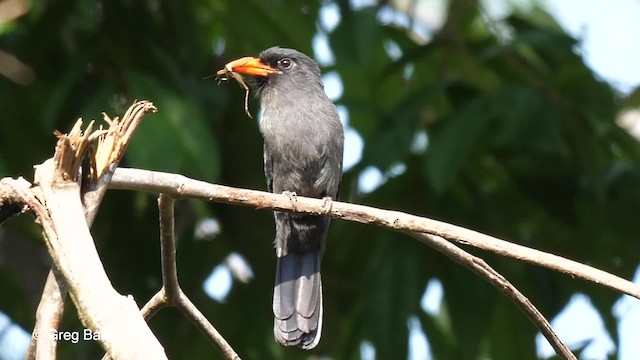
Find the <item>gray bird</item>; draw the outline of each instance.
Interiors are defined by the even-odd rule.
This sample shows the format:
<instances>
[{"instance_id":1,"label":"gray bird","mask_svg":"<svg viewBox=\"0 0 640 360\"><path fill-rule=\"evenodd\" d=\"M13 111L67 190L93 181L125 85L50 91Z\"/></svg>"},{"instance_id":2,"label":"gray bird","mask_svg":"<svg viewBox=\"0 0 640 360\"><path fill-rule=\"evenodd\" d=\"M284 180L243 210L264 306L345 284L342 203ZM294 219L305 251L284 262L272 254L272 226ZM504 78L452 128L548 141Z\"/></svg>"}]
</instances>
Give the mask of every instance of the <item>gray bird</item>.
<instances>
[{"instance_id":1,"label":"gray bird","mask_svg":"<svg viewBox=\"0 0 640 360\"><path fill-rule=\"evenodd\" d=\"M325 94L320 71L315 61L297 50L275 47L262 51L259 58L244 58L237 62L231 62L233 72L255 76L262 114L260 128L264 141L264 170L269 191L275 193L290 192L294 201L295 195L319 198L336 198L341 180L344 138L343 129L335 106ZM275 243L277 262L273 301L274 325L274 336L279 343L286 346L298 346L304 349L313 349L321 338L323 306L320 264L331 219L327 217L275 211L276 231Z\"/></svg>"}]
</instances>

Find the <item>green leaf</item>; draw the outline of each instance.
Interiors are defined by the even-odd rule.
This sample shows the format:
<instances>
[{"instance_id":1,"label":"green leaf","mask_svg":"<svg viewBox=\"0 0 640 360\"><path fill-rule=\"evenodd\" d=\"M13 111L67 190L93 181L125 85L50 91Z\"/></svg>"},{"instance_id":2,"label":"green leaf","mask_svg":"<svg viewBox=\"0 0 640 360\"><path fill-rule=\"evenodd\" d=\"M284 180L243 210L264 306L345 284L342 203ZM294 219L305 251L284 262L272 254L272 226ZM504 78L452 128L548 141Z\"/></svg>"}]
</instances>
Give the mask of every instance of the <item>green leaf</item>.
<instances>
[{"instance_id":1,"label":"green leaf","mask_svg":"<svg viewBox=\"0 0 640 360\"><path fill-rule=\"evenodd\" d=\"M130 166L139 167L163 171L183 173L188 176L205 179L212 181L218 177L219 165L217 142L206 126L204 116L188 102L184 102L179 96L157 82L152 78L140 73L134 73L129 77L135 93L146 99L150 99L158 109L158 113L148 117L140 126L132 143L127 152L127 159Z\"/></svg>"},{"instance_id":2,"label":"green leaf","mask_svg":"<svg viewBox=\"0 0 640 360\"><path fill-rule=\"evenodd\" d=\"M429 132L430 142L428 146L425 161L427 177L436 192L441 193L447 189L462 169L473 153L478 150L482 134L486 133L490 118L489 107L485 100L478 98L471 101L463 106L461 110L443 125L442 129L435 133Z\"/></svg>"}]
</instances>

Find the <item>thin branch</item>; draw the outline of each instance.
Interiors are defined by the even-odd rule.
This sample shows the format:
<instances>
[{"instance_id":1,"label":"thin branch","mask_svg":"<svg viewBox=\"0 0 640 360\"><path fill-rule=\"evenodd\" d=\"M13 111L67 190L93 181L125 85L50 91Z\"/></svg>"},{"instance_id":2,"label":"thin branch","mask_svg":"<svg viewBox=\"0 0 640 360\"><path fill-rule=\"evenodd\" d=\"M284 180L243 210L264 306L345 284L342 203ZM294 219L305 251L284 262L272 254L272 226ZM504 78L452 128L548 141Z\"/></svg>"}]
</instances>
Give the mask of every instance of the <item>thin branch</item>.
<instances>
[{"instance_id":1,"label":"thin branch","mask_svg":"<svg viewBox=\"0 0 640 360\"><path fill-rule=\"evenodd\" d=\"M141 313L145 320L147 321L153 317L157 312L163 308L169 306L165 299L165 295L163 290L160 290L145 304L141 310ZM107 359L106 357L102 359Z\"/></svg>"},{"instance_id":2,"label":"thin branch","mask_svg":"<svg viewBox=\"0 0 640 360\"><path fill-rule=\"evenodd\" d=\"M340 202L332 201L329 210L324 200L298 196L294 207L288 196L253 190L241 189L213 184L191 179L181 175L135 169L117 168L109 187L115 189L121 189L169 194L175 197L190 197L203 199L209 201L285 211L291 211L319 215L326 215L334 218L379 226L398 231L409 231L434 235L465 245L472 246L504 256L534 264L602 285L640 299L640 286L617 276L581 263L555 255L499 239L471 230L439 221L399 212Z\"/></svg>"},{"instance_id":3,"label":"thin branch","mask_svg":"<svg viewBox=\"0 0 640 360\"><path fill-rule=\"evenodd\" d=\"M169 304L174 305L173 301L179 298L181 291L178 279L177 272L175 237L175 227L174 206L175 200L171 197L164 194L160 194L158 201L160 229L162 274L164 295L168 300Z\"/></svg>"},{"instance_id":4,"label":"thin branch","mask_svg":"<svg viewBox=\"0 0 640 360\"><path fill-rule=\"evenodd\" d=\"M181 292L178 303L175 305L183 314L189 318L194 325L214 343L226 359L235 360L240 360L239 356L222 336L190 300L185 294Z\"/></svg>"},{"instance_id":5,"label":"thin branch","mask_svg":"<svg viewBox=\"0 0 640 360\"><path fill-rule=\"evenodd\" d=\"M175 234L174 200L170 195L160 194L158 201L160 229L162 274L163 286L145 305L141 311L146 321L163 308L169 305L178 308L218 349L225 358L231 360L240 360L240 358L227 341L197 308L183 292L179 284L177 273ZM102 360L108 360L109 356L105 355Z\"/></svg>"},{"instance_id":6,"label":"thin branch","mask_svg":"<svg viewBox=\"0 0 640 360\"><path fill-rule=\"evenodd\" d=\"M472 255L441 237L428 234L405 231L405 233L417 239L447 256L454 261L464 266L478 275L494 286L517 305L537 327L555 350L557 354L566 360L576 360L575 356L561 340L560 340L548 321L530 301L515 287L505 278L482 259Z\"/></svg>"},{"instance_id":7,"label":"thin branch","mask_svg":"<svg viewBox=\"0 0 640 360\"><path fill-rule=\"evenodd\" d=\"M200 331L207 336L225 357L226 359L235 360L240 360L240 358L230 345L190 300L183 292L179 285L178 280L176 264L176 260L174 204L174 200L171 196L161 193L158 202L160 217L161 248L163 283L163 287L164 297L167 303L178 308L183 314L187 316Z\"/></svg>"},{"instance_id":8,"label":"thin branch","mask_svg":"<svg viewBox=\"0 0 640 360\"><path fill-rule=\"evenodd\" d=\"M34 328L25 359L25 360L44 359L55 359L57 342L52 334L53 329L58 329L64 310L64 299L67 295L67 289L61 276L55 267L49 272L36 313L36 324Z\"/></svg>"}]
</instances>

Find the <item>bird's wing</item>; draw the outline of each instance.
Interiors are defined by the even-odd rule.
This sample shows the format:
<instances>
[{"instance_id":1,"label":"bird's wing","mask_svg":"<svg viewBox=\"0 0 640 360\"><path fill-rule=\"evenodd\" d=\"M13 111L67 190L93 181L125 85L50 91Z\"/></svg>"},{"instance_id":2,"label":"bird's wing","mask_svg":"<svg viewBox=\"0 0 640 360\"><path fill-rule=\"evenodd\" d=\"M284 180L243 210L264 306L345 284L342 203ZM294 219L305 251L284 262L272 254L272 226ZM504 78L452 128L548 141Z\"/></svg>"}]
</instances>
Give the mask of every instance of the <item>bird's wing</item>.
<instances>
[{"instance_id":1,"label":"bird's wing","mask_svg":"<svg viewBox=\"0 0 640 360\"><path fill-rule=\"evenodd\" d=\"M273 165L271 153L269 149L267 144L265 142L264 147L263 157L264 163L264 171L266 179L268 191L273 193Z\"/></svg>"}]
</instances>

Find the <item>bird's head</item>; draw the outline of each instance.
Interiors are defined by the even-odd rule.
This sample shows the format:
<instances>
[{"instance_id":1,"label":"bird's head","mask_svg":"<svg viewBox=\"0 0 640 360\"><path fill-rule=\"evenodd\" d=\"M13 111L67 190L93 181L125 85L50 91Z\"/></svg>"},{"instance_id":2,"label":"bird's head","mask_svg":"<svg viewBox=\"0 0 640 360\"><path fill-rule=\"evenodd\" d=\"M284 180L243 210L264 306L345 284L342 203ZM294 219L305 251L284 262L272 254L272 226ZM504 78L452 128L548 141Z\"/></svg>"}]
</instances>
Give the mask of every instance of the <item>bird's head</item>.
<instances>
[{"instance_id":1,"label":"bird's head","mask_svg":"<svg viewBox=\"0 0 640 360\"><path fill-rule=\"evenodd\" d=\"M298 90L303 91L313 88L318 88L323 89L320 70L316 62L306 55L294 49L274 47L265 50L256 58L249 58L249 60L231 68L232 72L253 76L257 86L257 92L258 96L273 89L288 89L288 91Z\"/></svg>"}]
</instances>

